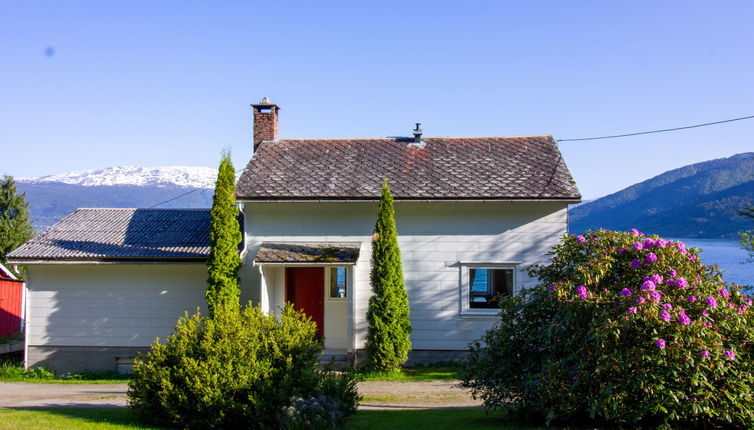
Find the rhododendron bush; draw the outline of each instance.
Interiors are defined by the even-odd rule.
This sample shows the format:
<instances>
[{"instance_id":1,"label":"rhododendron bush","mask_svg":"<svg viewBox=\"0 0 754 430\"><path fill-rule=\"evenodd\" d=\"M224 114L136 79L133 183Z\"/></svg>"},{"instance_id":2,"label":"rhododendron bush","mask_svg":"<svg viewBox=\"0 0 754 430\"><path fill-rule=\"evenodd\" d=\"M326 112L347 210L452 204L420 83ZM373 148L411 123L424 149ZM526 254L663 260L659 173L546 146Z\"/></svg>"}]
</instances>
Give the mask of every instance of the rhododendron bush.
<instances>
[{"instance_id":1,"label":"rhododendron bush","mask_svg":"<svg viewBox=\"0 0 754 430\"><path fill-rule=\"evenodd\" d=\"M680 242L645 236L636 230L627 233L601 230L578 236L567 236L552 252L551 265L531 267L530 274L539 278L539 285L513 297L501 299L501 321L479 341L472 344L463 384L488 407L529 414L539 414L548 421L589 417L618 424L654 425L711 424L749 428L754 423L753 328L752 300L738 286L725 283L715 268L702 265L696 249L688 249Z\"/></svg>"}]
</instances>

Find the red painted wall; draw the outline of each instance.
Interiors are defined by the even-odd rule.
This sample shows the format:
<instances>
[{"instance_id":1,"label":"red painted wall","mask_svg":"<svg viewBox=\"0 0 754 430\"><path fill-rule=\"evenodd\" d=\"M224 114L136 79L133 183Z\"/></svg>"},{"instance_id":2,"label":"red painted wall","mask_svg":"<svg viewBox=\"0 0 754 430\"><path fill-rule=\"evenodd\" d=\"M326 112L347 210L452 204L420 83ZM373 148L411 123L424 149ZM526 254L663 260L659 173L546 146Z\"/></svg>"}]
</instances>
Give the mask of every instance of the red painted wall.
<instances>
[{"instance_id":1,"label":"red painted wall","mask_svg":"<svg viewBox=\"0 0 754 430\"><path fill-rule=\"evenodd\" d=\"M9 336L20 330L21 326L23 282L21 281L0 278L0 337Z\"/></svg>"}]
</instances>

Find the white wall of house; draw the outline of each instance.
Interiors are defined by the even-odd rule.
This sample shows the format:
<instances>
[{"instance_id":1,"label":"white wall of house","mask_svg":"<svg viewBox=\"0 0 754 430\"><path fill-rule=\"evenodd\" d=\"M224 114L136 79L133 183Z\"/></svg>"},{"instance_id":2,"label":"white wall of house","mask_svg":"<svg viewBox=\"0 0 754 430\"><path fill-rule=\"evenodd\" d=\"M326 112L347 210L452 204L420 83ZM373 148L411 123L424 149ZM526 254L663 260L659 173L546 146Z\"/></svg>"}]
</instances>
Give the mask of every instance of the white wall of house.
<instances>
[{"instance_id":1,"label":"white wall of house","mask_svg":"<svg viewBox=\"0 0 754 430\"><path fill-rule=\"evenodd\" d=\"M560 240L560 236L567 232L567 204L558 202L456 202L395 202L395 208L404 275L411 311L413 349L419 350L465 350L469 342L480 337L497 319L494 314L464 310L464 289L469 287L463 276L470 262L485 265L515 262L515 290L534 285L525 270L529 265L547 262L546 252ZM354 339L356 349L364 348L367 325L366 313L371 292L369 282L370 242L376 218L377 202L245 202L248 255L241 273L243 296L257 302L262 300L260 270L251 263L262 242L362 242L362 251L353 269ZM276 295L275 301L262 305L270 310L281 301Z\"/></svg>"},{"instance_id":2,"label":"white wall of house","mask_svg":"<svg viewBox=\"0 0 754 430\"><path fill-rule=\"evenodd\" d=\"M156 337L164 338L172 332L179 317L187 311L191 314L199 307L206 316L206 267L204 263L192 264L168 263L162 264L58 264L28 265L27 302L28 315L26 328L28 346L68 346L141 347L151 345Z\"/></svg>"}]
</instances>

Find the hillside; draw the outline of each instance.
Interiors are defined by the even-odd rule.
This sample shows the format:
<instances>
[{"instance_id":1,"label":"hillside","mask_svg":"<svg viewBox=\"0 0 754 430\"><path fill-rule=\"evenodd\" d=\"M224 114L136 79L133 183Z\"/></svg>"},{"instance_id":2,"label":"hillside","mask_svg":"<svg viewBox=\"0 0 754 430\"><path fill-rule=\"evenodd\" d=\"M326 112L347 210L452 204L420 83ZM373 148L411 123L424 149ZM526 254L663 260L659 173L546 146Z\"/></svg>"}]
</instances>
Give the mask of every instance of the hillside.
<instances>
[{"instance_id":1,"label":"hillside","mask_svg":"<svg viewBox=\"0 0 754 430\"><path fill-rule=\"evenodd\" d=\"M603 228L623 230L634 228L671 237L706 238L735 237L738 231L753 228L751 221L737 215L735 211L743 206L745 202L754 202L754 153L744 153L725 158L695 164L669 171L615 193L576 207L570 211L570 228L572 233L579 233L589 229Z\"/></svg>"},{"instance_id":2,"label":"hillside","mask_svg":"<svg viewBox=\"0 0 754 430\"><path fill-rule=\"evenodd\" d=\"M19 178L15 181L19 192L25 192L34 229L40 231L50 226L77 208L86 207L132 207L143 208L150 207L181 195L186 195L158 206L162 208L211 208L214 180L217 170L201 167L165 167L159 168L115 167L113 168L79 171L59 175L34 178Z\"/></svg>"}]
</instances>

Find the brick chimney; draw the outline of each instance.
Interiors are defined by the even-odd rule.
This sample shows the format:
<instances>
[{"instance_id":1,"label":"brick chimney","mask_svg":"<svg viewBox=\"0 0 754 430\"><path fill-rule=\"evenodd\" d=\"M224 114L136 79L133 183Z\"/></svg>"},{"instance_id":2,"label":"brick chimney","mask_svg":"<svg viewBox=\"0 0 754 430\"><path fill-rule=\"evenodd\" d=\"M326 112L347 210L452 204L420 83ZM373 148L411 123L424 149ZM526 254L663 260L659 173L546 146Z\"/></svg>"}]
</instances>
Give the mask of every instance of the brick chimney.
<instances>
[{"instance_id":1,"label":"brick chimney","mask_svg":"<svg viewBox=\"0 0 754 430\"><path fill-rule=\"evenodd\" d=\"M260 144L264 141L277 140L279 131L278 122L278 113L280 109L277 105L271 103L266 96L259 104L252 104L254 117L253 128L253 151L256 152Z\"/></svg>"}]
</instances>

